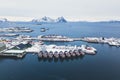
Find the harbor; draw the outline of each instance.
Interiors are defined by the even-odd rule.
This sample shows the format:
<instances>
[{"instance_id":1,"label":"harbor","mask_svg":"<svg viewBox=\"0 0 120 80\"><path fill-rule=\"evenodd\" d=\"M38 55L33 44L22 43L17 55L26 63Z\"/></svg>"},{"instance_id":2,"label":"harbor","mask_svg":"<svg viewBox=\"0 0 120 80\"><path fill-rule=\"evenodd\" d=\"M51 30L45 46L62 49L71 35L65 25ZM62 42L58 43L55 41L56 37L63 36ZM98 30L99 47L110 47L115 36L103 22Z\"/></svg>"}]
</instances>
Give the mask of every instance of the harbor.
<instances>
[{"instance_id":1,"label":"harbor","mask_svg":"<svg viewBox=\"0 0 120 80\"><path fill-rule=\"evenodd\" d=\"M36 41L32 39L23 39L25 38L29 38L27 37L32 38L29 36L22 36L18 38L17 38L10 40L12 39L3 39L2 37L0 41L4 48L2 50L2 45L1 48L0 56L15 56L21 58L27 53L37 53L38 57L41 58L62 58L69 57L82 56L86 54L90 54L92 55L96 53L97 51L96 49L87 45L75 46L77 45L73 46L69 46L71 45L65 46L63 45L59 46L50 44L52 45L47 45L43 43L45 42L42 42L42 41L38 39L40 41Z\"/></svg>"},{"instance_id":2,"label":"harbor","mask_svg":"<svg viewBox=\"0 0 120 80\"><path fill-rule=\"evenodd\" d=\"M0 80L15 80L13 79L20 80L33 80L31 79L55 80L59 79L68 80L80 79L89 80L91 76L93 80L95 79L98 80L98 78L104 80L104 78L108 79L114 76L117 78L117 76L115 76L120 74L119 69L120 51L120 47L113 45L108 44L108 43L112 42L116 45L115 41L119 43L120 36L119 35L120 29L117 29L119 25L111 27L111 23L110 25L107 24L103 26L103 24L94 23L94 27L93 25L89 23L85 24L77 23L68 23L64 24L60 23L54 24L45 24L39 25L27 23L15 23L17 24L5 26L1 24L1 27L6 28L4 27L24 26L28 27L32 30L34 30L33 32L29 33L21 33L23 32L15 33L0 33L1 37L0 38L0 53L2 53L0 56L1 76ZM83 52L85 51L82 47L84 48L86 45L88 50L90 46L96 49L95 53L87 53ZM42 28L50 28L44 32L39 31ZM72 41L64 41L65 37L68 39L72 39ZM43 39L51 39L51 41L45 40L40 40ZM49 78L45 79L47 75ZM102 30L104 26L105 30ZM9 37L3 37L5 36L11 36ZM28 77L29 74L32 77ZM64 37L64 39L60 38ZM107 28L105 27L110 26ZM1 35L4 34L6 35ZM92 72L93 74L90 73ZM92 75L94 74L95 76Z\"/></svg>"},{"instance_id":3,"label":"harbor","mask_svg":"<svg viewBox=\"0 0 120 80\"><path fill-rule=\"evenodd\" d=\"M70 38L65 36L55 35L50 35L44 36L46 35L41 35L37 37L33 37L28 35L19 35L12 39L2 38L1 36L0 41L0 42L3 46L4 44L4 50L1 45L1 49L0 56L15 56L19 58L21 58L27 54L25 53L35 53L37 54L39 58L68 58L78 56L84 56L85 54L94 55L96 54L97 50L96 48L95 50L95 48L88 45L83 45L75 46L77 45L72 46L68 45L64 46L66 45L60 45L62 46L53 44L47 45L43 43L46 42L69 42L78 41L82 41L90 43L103 44L107 44L111 46L113 46L120 47L120 39L118 38L107 38L99 37L101 38L94 37L90 37L74 38Z\"/></svg>"},{"instance_id":4,"label":"harbor","mask_svg":"<svg viewBox=\"0 0 120 80\"><path fill-rule=\"evenodd\" d=\"M0 80L120 80L120 10L119 12L120 4L120 0L0 0Z\"/></svg>"},{"instance_id":5,"label":"harbor","mask_svg":"<svg viewBox=\"0 0 120 80\"><path fill-rule=\"evenodd\" d=\"M37 40L51 42L69 42L78 41L82 41L90 43L95 43L99 44L97 43L102 44L108 44L109 46L113 46L120 47L120 38L116 38L112 37L111 38L99 37L86 37L76 38L72 38L64 36L58 35L40 35L37 37L32 37L28 35L21 35L17 37L14 39L18 39L19 41L19 39L26 40Z\"/></svg>"}]
</instances>

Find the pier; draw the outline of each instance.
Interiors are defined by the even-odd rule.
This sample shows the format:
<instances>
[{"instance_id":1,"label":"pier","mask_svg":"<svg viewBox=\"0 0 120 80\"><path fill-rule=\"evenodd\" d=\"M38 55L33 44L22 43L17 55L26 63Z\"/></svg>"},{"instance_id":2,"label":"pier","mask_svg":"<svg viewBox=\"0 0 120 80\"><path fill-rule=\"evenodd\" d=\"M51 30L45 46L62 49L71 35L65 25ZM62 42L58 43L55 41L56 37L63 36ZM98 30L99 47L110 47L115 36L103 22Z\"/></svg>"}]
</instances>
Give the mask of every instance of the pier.
<instances>
[{"instance_id":1,"label":"pier","mask_svg":"<svg viewBox=\"0 0 120 80\"><path fill-rule=\"evenodd\" d=\"M64 36L59 36L55 35L45 36L41 35L37 37L24 36L20 36L14 39L21 40L21 39L24 40L37 40L44 41L48 42L46 41L51 42L69 42L78 41L82 41L90 43L94 43L107 44L111 46L115 46L120 47L120 38L111 38L97 37L86 37L76 38L72 38Z\"/></svg>"},{"instance_id":2,"label":"pier","mask_svg":"<svg viewBox=\"0 0 120 80\"><path fill-rule=\"evenodd\" d=\"M0 32L3 33L8 32L9 33L13 33L24 32L29 33L34 31L29 28L25 27L10 27L8 28L0 28Z\"/></svg>"}]
</instances>

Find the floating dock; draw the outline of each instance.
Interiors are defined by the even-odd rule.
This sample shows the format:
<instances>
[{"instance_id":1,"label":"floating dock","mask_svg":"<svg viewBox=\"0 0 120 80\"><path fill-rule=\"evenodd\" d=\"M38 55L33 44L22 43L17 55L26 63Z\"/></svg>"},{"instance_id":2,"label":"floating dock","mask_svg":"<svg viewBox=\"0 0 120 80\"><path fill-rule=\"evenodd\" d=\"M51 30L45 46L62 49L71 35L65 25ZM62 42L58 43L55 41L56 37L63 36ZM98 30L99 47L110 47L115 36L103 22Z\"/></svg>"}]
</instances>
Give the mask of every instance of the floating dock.
<instances>
[{"instance_id":1,"label":"floating dock","mask_svg":"<svg viewBox=\"0 0 120 80\"><path fill-rule=\"evenodd\" d=\"M2 51L4 52L0 53L0 56L8 56L21 58L27 53L23 50L5 50L7 51Z\"/></svg>"}]
</instances>

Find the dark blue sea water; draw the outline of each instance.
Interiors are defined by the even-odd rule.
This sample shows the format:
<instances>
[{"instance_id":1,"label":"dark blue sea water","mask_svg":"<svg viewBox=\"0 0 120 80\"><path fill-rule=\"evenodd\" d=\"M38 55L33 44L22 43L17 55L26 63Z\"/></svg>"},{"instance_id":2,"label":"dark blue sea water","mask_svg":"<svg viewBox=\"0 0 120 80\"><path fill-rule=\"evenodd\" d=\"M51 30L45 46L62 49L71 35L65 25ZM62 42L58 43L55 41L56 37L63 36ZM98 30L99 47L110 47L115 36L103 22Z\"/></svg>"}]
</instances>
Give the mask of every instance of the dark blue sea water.
<instances>
[{"instance_id":1,"label":"dark blue sea water","mask_svg":"<svg viewBox=\"0 0 120 80\"><path fill-rule=\"evenodd\" d=\"M31 54L27 54L23 59L11 58L0 57L0 80L120 80L120 48L116 47L111 47L106 44L94 44L83 42L78 41L74 42L56 42L54 43L50 42L45 44L49 44L66 45L77 45L86 44L90 45L94 47L98 50L97 54L93 56L91 55L85 55L84 57L80 57L68 59L60 60L62 59L55 60L57 59L48 60L50 59L40 59L35 55ZM20 33L23 34L28 34L32 36L44 35L51 34L64 35L70 37L116 37L120 38L120 23L97 23L79 22L63 23L47 24L37 25L32 23L15 22L11 23L0 23L0 27L17 27L15 26L29 27L35 30L31 33ZM49 28L49 30L45 32L40 32L40 28L43 28L41 27Z\"/></svg>"}]
</instances>

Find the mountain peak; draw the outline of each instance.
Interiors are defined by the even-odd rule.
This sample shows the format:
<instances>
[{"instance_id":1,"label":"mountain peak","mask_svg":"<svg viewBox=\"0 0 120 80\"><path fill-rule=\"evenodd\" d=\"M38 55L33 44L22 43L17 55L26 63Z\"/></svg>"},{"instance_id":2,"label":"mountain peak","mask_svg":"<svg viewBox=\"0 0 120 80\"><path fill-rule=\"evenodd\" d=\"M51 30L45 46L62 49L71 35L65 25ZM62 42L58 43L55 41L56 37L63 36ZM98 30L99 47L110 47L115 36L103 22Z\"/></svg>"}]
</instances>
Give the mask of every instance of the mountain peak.
<instances>
[{"instance_id":1,"label":"mountain peak","mask_svg":"<svg viewBox=\"0 0 120 80\"><path fill-rule=\"evenodd\" d=\"M66 21L64 17L58 17L56 20L56 22L67 22L67 19Z\"/></svg>"},{"instance_id":2,"label":"mountain peak","mask_svg":"<svg viewBox=\"0 0 120 80\"><path fill-rule=\"evenodd\" d=\"M48 17L44 16L44 17L36 19L33 19L32 22L53 22L54 20Z\"/></svg>"},{"instance_id":3,"label":"mountain peak","mask_svg":"<svg viewBox=\"0 0 120 80\"><path fill-rule=\"evenodd\" d=\"M0 22L7 22L7 19L5 18L0 18Z\"/></svg>"},{"instance_id":4,"label":"mountain peak","mask_svg":"<svg viewBox=\"0 0 120 80\"><path fill-rule=\"evenodd\" d=\"M47 22L51 23L60 22L68 22L63 18L65 17L59 17L56 19L52 19L49 17L44 16L44 17L36 19L33 19L32 22Z\"/></svg>"}]
</instances>

